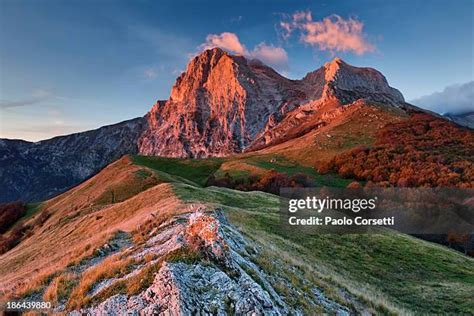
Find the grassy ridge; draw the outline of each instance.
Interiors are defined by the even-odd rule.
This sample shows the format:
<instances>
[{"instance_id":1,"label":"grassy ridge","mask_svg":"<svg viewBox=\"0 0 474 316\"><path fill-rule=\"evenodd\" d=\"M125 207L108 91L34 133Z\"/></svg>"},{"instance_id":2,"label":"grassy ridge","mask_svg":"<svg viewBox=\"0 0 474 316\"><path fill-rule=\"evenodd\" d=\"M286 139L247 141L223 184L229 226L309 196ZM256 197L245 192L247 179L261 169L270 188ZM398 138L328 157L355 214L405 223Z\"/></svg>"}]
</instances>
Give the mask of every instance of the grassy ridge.
<instances>
[{"instance_id":1,"label":"grassy ridge","mask_svg":"<svg viewBox=\"0 0 474 316\"><path fill-rule=\"evenodd\" d=\"M173 182L175 193L186 201L204 203L225 208L231 221L251 238L259 239L271 243L282 252L286 252L291 257L298 258L310 263L309 267L325 272L325 277L337 280L338 284L351 290L365 300L372 302L378 311L438 313L474 313L474 303L471 298L474 291L474 260L452 250L405 235L392 232L368 235L311 235L297 234L283 230L280 225L278 213L278 197L262 192L243 192L224 188L212 187L202 188L210 174L220 174L222 163L228 163L230 159L181 160L177 159L135 156L134 162L163 173L168 173L179 178ZM271 156L254 156L242 158L231 166L238 166L240 162L265 170L273 170L287 174L304 173L316 179L318 184L344 187L348 181L338 177L326 178L320 175L312 168L301 166L281 157ZM251 173L242 173L243 177Z\"/></svg>"},{"instance_id":2,"label":"grassy ridge","mask_svg":"<svg viewBox=\"0 0 474 316\"><path fill-rule=\"evenodd\" d=\"M132 156L132 160L135 164L147 167L156 171L164 172L170 175L177 176L191 181L200 186L204 186L209 176L213 173L218 170L224 159L215 158L203 159L190 159L168 158L159 157L137 156Z\"/></svg>"},{"instance_id":3,"label":"grassy ridge","mask_svg":"<svg viewBox=\"0 0 474 316\"><path fill-rule=\"evenodd\" d=\"M326 276L336 280L340 284L361 296L365 300L374 302L378 306L390 311L411 311L417 313L434 313L469 314L474 313L474 302L471 297L474 292L474 260L450 249L423 241L406 235L390 232L384 234L360 235L312 235L296 234L283 230L280 225L278 213L278 197L260 192L243 192L222 188L199 188L181 184L176 184L175 192L184 200L204 202L226 208L230 221L253 238L257 238L271 243L290 256L309 262L313 268L323 272Z\"/></svg>"}]
</instances>

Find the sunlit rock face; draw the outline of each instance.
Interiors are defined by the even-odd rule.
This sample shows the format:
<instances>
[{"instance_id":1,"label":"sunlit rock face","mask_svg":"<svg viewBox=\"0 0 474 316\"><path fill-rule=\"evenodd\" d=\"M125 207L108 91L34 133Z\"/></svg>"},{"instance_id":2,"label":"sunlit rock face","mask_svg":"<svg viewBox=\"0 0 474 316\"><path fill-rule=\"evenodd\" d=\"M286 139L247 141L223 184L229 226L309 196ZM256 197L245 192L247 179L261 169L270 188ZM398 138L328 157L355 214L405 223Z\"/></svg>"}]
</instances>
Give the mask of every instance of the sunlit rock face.
<instances>
[{"instance_id":1,"label":"sunlit rock face","mask_svg":"<svg viewBox=\"0 0 474 316\"><path fill-rule=\"evenodd\" d=\"M363 99L397 105L404 102L403 97L399 91L390 87L382 74L372 68L359 68L348 65L338 58L306 76L301 80L290 80L280 75L272 69L255 60L249 60L241 56L235 56L217 48L203 52L189 63L185 72L176 80L168 100L157 102L147 115L148 127L139 140L139 150L141 154L175 157L196 157L225 156L243 151L249 148L269 130L278 125L291 127L295 124L286 124L285 120L291 117L290 113L296 113L300 107L310 104L330 102L341 105ZM272 138L265 141L271 142Z\"/></svg>"},{"instance_id":2,"label":"sunlit rock face","mask_svg":"<svg viewBox=\"0 0 474 316\"><path fill-rule=\"evenodd\" d=\"M283 114L292 108L296 100L306 98L305 94L298 88L298 82L284 78L273 70L257 61L250 61L240 56L233 56L219 49L214 49L206 51L192 60L173 86L169 100L156 103L147 116L150 126L140 140L139 145L141 154L180 157L224 156L241 151L248 146L264 128L270 117L276 113Z\"/></svg>"}]
</instances>

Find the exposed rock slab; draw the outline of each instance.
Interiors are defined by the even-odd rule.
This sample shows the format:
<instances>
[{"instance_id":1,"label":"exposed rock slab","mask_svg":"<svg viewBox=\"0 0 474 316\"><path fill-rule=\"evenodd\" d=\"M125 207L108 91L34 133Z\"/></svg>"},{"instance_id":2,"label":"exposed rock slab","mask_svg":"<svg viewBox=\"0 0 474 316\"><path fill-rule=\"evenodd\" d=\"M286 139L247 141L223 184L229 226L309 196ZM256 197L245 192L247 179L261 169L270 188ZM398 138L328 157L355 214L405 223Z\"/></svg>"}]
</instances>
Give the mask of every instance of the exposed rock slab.
<instances>
[{"instance_id":1,"label":"exposed rock slab","mask_svg":"<svg viewBox=\"0 0 474 316\"><path fill-rule=\"evenodd\" d=\"M247 250L253 248L239 232L228 223L220 211L207 212L203 209L198 209L186 215L187 221L183 223L182 216L177 220L170 220L144 244L144 249L138 249L128 255L136 257L143 256L147 249L163 258L177 249L186 249L202 258L194 262L180 261L179 258L172 261L164 261L155 275L151 285L136 295L117 294L106 299L98 305L69 313L75 315L86 313L96 315L152 315L272 315L303 314L299 309L288 305L285 297L278 294L269 281L271 277L252 261ZM314 288L313 304L333 313L346 316L350 313L349 309L325 297L323 293ZM126 280L128 276L107 280L103 280L97 285L101 287L94 295L119 280ZM130 274L136 274L145 266L140 266ZM161 259L158 258L147 264L153 264ZM252 252L258 252L255 248Z\"/></svg>"}]
</instances>

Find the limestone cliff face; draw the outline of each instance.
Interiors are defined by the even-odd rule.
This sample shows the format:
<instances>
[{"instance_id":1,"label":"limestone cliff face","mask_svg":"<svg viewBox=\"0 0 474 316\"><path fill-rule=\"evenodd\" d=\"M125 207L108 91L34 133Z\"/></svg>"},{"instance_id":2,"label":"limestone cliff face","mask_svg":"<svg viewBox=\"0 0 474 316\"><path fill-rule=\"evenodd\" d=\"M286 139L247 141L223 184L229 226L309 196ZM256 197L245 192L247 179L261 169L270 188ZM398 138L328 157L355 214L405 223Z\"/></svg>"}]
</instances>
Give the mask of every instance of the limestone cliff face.
<instances>
[{"instance_id":1,"label":"limestone cliff face","mask_svg":"<svg viewBox=\"0 0 474 316\"><path fill-rule=\"evenodd\" d=\"M298 82L284 78L270 68L254 60L248 60L240 56L233 56L219 49L211 49L192 59L185 72L177 79L168 101L157 102L147 115L149 127L139 141L140 154L179 157L193 157L224 156L241 151L248 146L265 127L272 115L282 115L293 108L296 100L306 98L298 86Z\"/></svg>"},{"instance_id":2,"label":"limestone cliff face","mask_svg":"<svg viewBox=\"0 0 474 316\"><path fill-rule=\"evenodd\" d=\"M310 73L301 80L290 80L280 75L272 69L255 60L248 60L241 56L235 56L216 48L203 52L189 63L186 70L176 81L168 100L158 101L147 115L148 128L139 139L139 153L146 155L155 155L173 157L196 157L225 156L252 148L257 143L271 143L274 137L280 137L295 126L293 117L304 108L312 107L316 104L333 103L341 106L361 99L385 103L396 106L405 102L399 91L389 86L384 76L374 69L353 67L337 58L315 71ZM270 132L277 125L280 131L276 136Z\"/></svg>"}]
</instances>

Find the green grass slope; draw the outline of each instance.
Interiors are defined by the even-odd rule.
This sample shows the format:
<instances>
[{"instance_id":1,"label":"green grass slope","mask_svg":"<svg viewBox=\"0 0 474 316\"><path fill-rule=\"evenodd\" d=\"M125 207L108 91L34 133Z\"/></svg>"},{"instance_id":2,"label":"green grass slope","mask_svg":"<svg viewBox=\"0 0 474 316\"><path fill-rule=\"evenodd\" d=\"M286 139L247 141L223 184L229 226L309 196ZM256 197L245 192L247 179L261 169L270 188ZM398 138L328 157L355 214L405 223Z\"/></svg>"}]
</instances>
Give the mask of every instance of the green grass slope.
<instances>
[{"instance_id":1,"label":"green grass slope","mask_svg":"<svg viewBox=\"0 0 474 316\"><path fill-rule=\"evenodd\" d=\"M154 170L159 178L171 182L183 182L200 186L206 186L206 183L210 176L220 179L228 175L234 179L249 179L252 177L260 177L268 173L273 170L279 173L291 176L300 173L307 175L312 182L314 186L346 187L352 180L344 179L334 174L319 174L314 168L302 165L297 162L277 154L268 154L264 155L243 155L225 158L187 159L155 157L141 156L132 156L131 158L134 164Z\"/></svg>"},{"instance_id":2,"label":"green grass slope","mask_svg":"<svg viewBox=\"0 0 474 316\"><path fill-rule=\"evenodd\" d=\"M224 159L215 158L203 159L190 159L168 158L159 157L139 156L132 156L132 160L135 164L143 166L160 172L161 176L165 173L172 176L176 176L181 179L185 179L191 181L197 185L204 186L209 176L218 170Z\"/></svg>"},{"instance_id":3,"label":"green grass slope","mask_svg":"<svg viewBox=\"0 0 474 316\"><path fill-rule=\"evenodd\" d=\"M450 249L405 235L393 232L365 235L313 235L293 234L281 228L278 213L279 197L260 192L243 192L222 188L200 188L182 184L175 184L175 190L178 196L190 202L202 202L225 209L231 222L239 228L247 237L263 244L269 251L261 260L268 263L283 258L289 258L300 263L300 273L307 273L309 278L312 277L344 288L364 301L372 304L375 310L386 313L461 314L472 314L474 310L474 260ZM283 267L267 264L270 273L282 273Z\"/></svg>"}]
</instances>

